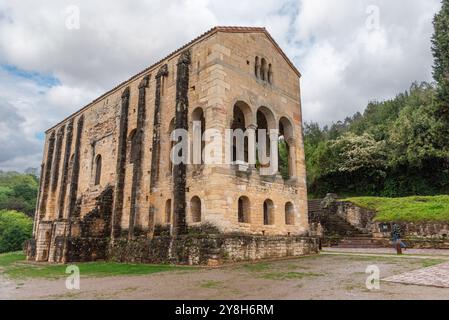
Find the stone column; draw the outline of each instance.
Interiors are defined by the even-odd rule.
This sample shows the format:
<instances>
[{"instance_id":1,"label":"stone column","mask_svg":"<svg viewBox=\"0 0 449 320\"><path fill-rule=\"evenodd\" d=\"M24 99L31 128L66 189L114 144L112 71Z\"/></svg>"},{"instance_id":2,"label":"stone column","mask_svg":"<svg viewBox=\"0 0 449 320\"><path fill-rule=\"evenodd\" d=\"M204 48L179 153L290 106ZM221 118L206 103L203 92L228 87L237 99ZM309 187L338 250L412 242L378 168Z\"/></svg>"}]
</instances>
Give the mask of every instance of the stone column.
<instances>
[{"instance_id":1,"label":"stone column","mask_svg":"<svg viewBox=\"0 0 449 320\"><path fill-rule=\"evenodd\" d=\"M69 205L68 218L70 218L74 212L76 207L78 184L80 167L81 143L82 135L84 124L84 115L81 115L78 120L77 125L77 132L75 144L74 158L73 163L72 172L70 182Z\"/></svg>"},{"instance_id":2,"label":"stone column","mask_svg":"<svg viewBox=\"0 0 449 320\"><path fill-rule=\"evenodd\" d=\"M288 138L286 142L287 142L289 149L289 157L288 161L289 167L289 178L291 179L295 179L297 175L296 166L296 142L294 138Z\"/></svg>"},{"instance_id":3,"label":"stone column","mask_svg":"<svg viewBox=\"0 0 449 320\"><path fill-rule=\"evenodd\" d=\"M53 194L56 191L59 179L59 171L61 155L62 145L64 137L65 131L65 126L63 126L58 130L56 142L56 146L54 160L52 170L52 175L51 190Z\"/></svg>"},{"instance_id":4,"label":"stone column","mask_svg":"<svg viewBox=\"0 0 449 320\"><path fill-rule=\"evenodd\" d=\"M154 205L154 201L153 194L157 186L158 179L159 175L160 153L160 145L161 107L161 95L162 81L164 76L165 78L168 74L168 67L165 63L159 69L156 75L155 100L154 112L153 121L153 129L151 161L150 190L150 202L148 222L148 237L153 238L155 219L155 213L156 209Z\"/></svg>"},{"instance_id":5,"label":"stone column","mask_svg":"<svg viewBox=\"0 0 449 320\"><path fill-rule=\"evenodd\" d=\"M113 242L115 238L120 236L121 226L121 222L123 207L124 190L126 167L127 133L128 135L128 115L130 91L129 87L126 87L123 92L121 98L121 107L120 122L117 152L116 173L116 179L114 200L114 204L111 222L111 239Z\"/></svg>"},{"instance_id":6,"label":"stone column","mask_svg":"<svg viewBox=\"0 0 449 320\"><path fill-rule=\"evenodd\" d=\"M128 237L131 238L134 236L134 230L135 224L138 208L138 199L137 194L140 188L140 184L142 175L142 165L143 150L142 146L143 134L143 130L146 117L146 110L145 99L146 89L149 85L149 77L147 74L142 80L139 85L139 96L138 105L137 122L136 135L135 140L136 144L133 151L135 154L130 156L134 159L133 168L132 184L131 195L131 207L129 219L129 233Z\"/></svg>"},{"instance_id":7,"label":"stone column","mask_svg":"<svg viewBox=\"0 0 449 320\"><path fill-rule=\"evenodd\" d=\"M41 196L43 185L42 180L43 182L44 168L44 163L42 163L41 166L40 177L39 182L40 180L39 190L38 188L37 202L36 200L37 206L35 210L34 220L33 229L33 239L37 238L36 237L36 231L38 222L39 212L39 207Z\"/></svg>"},{"instance_id":8,"label":"stone column","mask_svg":"<svg viewBox=\"0 0 449 320\"><path fill-rule=\"evenodd\" d=\"M69 166L71 151L73 135L73 131L74 119L72 118L67 126L66 135L65 147L62 174L60 189L58 203L58 218L61 219L65 217L64 212L65 200L67 189L68 176Z\"/></svg>"},{"instance_id":9,"label":"stone column","mask_svg":"<svg viewBox=\"0 0 449 320\"><path fill-rule=\"evenodd\" d=\"M182 52L177 64L176 100L175 129L183 129L188 131L188 99L189 77L189 67L191 63L191 54L189 50ZM173 174L173 178L174 184L173 188L174 192L174 208L173 231L173 235L185 234L187 232L186 217L186 168L187 154L183 154L184 160L182 163L174 165Z\"/></svg>"},{"instance_id":10,"label":"stone column","mask_svg":"<svg viewBox=\"0 0 449 320\"><path fill-rule=\"evenodd\" d=\"M151 165L150 188L150 193L152 193L156 187L158 181L159 175L160 153L160 137L161 115L160 116L161 108L161 95L162 77L166 77L168 74L168 68L166 64L161 66L156 76L156 82L155 103L153 125L152 151Z\"/></svg>"},{"instance_id":11,"label":"stone column","mask_svg":"<svg viewBox=\"0 0 449 320\"><path fill-rule=\"evenodd\" d=\"M48 141L47 153L45 165L44 179L45 180L41 181L42 187L42 194L39 205L39 217L38 221L41 221L45 216L48 196L49 186L50 188L51 171L53 159L55 140L55 132L52 132Z\"/></svg>"}]
</instances>

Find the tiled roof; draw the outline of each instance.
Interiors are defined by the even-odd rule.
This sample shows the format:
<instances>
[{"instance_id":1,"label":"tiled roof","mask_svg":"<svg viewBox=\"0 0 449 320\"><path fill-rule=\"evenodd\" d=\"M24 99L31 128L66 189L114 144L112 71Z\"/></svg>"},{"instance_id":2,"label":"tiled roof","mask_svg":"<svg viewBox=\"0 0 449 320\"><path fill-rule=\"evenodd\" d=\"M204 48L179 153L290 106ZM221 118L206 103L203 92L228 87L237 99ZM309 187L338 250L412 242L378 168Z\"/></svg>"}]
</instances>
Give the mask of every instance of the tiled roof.
<instances>
[{"instance_id":1,"label":"tiled roof","mask_svg":"<svg viewBox=\"0 0 449 320\"><path fill-rule=\"evenodd\" d=\"M46 133L53 129L68 119L80 113L86 109L128 82L132 81L141 76L145 74L159 64L194 44L203 40L209 37L218 32L237 33L264 33L269 39L277 49L291 67L299 77L301 76L300 72L295 66L268 32L265 27L252 27L230 26L217 26L212 28L206 32L195 38L184 45L135 75L128 79L122 82L113 88L109 90L85 106L47 130L46 129Z\"/></svg>"}]
</instances>

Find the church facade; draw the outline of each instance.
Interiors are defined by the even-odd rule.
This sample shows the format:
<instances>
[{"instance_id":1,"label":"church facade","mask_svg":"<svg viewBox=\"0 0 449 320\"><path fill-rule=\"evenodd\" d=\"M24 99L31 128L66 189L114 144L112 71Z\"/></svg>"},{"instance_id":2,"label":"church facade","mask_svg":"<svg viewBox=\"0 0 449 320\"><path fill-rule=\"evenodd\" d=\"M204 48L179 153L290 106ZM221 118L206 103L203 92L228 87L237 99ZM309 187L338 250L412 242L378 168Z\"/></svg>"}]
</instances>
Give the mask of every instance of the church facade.
<instances>
[{"instance_id":1,"label":"church facade","mask_svg":"<svg viewBox=\"0 0 449 320\"><path fill-rule=\"evenodd\" d=\"M213 229L213 234L269 237L306 237L308 233L306 175L303 143L299 72L265 28L243 27L215 27L103 95L47 131L41 174L41 182L32 240L28 243L27 253L29 260L59 262L100 259L113 243L166 236L175 237L187 234L193 228L200 230ZM264 129L277 135L283 143L284 158L282 164L270 169L259 160L250 164L247 142L239 156L233 149L230 161L224 161L229 146L224 142L221 146L223 161L205 162L209 141L225 137L228 129L256 130ZM172 163L173 148L176 143L171 133L180 129L192 136L195 123L201 135L199 148L188 143L188 163ZM268 147L269 159L280 151L277 145L273 148ZM203 155L195 163L193 149ZM215 147L215 159L219 153Z\"/></svg>"}]
</instances>

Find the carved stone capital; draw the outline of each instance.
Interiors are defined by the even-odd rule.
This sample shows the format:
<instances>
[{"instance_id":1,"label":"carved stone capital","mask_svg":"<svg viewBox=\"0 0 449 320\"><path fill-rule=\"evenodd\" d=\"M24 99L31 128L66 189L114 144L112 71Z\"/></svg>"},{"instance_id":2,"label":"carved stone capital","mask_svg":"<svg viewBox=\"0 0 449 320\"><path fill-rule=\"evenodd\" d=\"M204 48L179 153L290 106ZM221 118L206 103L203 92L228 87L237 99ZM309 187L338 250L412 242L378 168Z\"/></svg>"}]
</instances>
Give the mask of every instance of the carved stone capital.
<instances>
[{"instance_id":1,"label":"carved stone capital","mask_svg":"<svg viewBox=\"0 0 449 320\"><path fill-rule=\"evenodd\" d=\"M139 84L139 89L148 88L149 86L150 75L146 75L146 77L145 75Z\"/></svg>"},{"instance_id":2,"label":"carved stone capital","mask_svg":"<svg viewBox=\"0 0 449 320\"><path fill-rule=\"evenodd\" d=\"M181 64L183 64L190 65L191 61L191 54L190 50L186 50L181 53L181 54L178 61L178 65Z\"/></svg>"},{"instance_id":3,"label":"carved stone capital","mask_svg":"<svg viewBox=\"0 0 449 320\"><path fill-rule=\"evenodd\" d=\"M121 96L122 99L127 98L129 98L130 94L130 88L128 87L126 87L123 92Z\"/></svg>"},{"instance_id":4,"label":"carved stone capital","mask_svg":"<svg viewBox=\"0 0 449 320\"><path fill-rule=\"evenodd\" d=\"M256 123L251 123L253 124L249 124L246 129L249 129L256 130L258 126L257 125Z\"/></svg>"},{"instance_id":5,"label":"carved stone capital","mask_svg":"<svg viewBox=\"0 0 449 320\"><path fill-rule=\"evenodd\" d=\"M285 140L291 148L292 147L295 145L295 138L291 137L290 137Z\"/></svg>"},{"instance_id":6,"label":"carved stone capital","mask_svg":"<svg viewBox=\"0 0 449 320\"><path fill-rule=\"evenodd\" d=\"M167 64L165 64L161 66L158 71L156 75L156 78L159 78L164 76L168 76L168 68Z\"/></svg>"}]
</instances>

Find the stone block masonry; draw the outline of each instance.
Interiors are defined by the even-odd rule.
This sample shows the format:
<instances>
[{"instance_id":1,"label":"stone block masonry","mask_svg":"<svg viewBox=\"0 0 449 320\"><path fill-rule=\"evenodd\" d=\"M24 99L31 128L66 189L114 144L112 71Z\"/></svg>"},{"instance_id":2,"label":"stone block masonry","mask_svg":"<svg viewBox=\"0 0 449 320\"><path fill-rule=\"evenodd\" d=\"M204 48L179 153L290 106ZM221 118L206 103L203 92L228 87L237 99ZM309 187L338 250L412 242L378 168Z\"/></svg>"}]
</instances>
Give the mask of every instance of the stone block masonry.
<instances>
[{"instance_id":1,"label":"stone block masonry","mask_svg":"<svg viewBox=\"0 0 449 320\"><path fill-rule=\"evenodd\" d=\"M113 261L133 263L165 263L195 265L216 265L244 261L258 261L266 259L272 259L314 254L318 253L318 238L302 237L271 236L229 235L182 235L184 236L168 237L158 236L151 239L142 238L131 241L122 240L114 243L109 249L109 259Z\"/></svg>"},{"instance_id":2,"label":"stone block masonry","mask_svg":"<svg viewBox=\"0 0 449 320\"><path fill-rule=\"evenodd\" d=\"M98 259L151 262L202 264L292 256L316 252L316 244L309 234L305 164L301 120L300 73L265 28L215 27L111 90L48 130L46 134L42 168L42 176L32 241L28 242L27 255L30 260L57 262L91 261ZM226 143L214 152L216 162L208 163L209 132L215 132L223 138L229 129L246 131L262 129L279 133L288 146L288 172L281 176L279 168L273 164L269 171L265 165L257 165L250 161L248 146L241 152L235 152L232 159L223 159L234 149ZM188 152L178 153L187 162L171 163L171 148L179 142L171 139L172 130L181 129L191 138L195 128L201 128L202 144L194 146L188 141ZM191 235L194 229L204 230L199 234ZM275 164L275 159L269 155L270 163ZM274 147L270 154L278 154Z\"/></svg>"}]
</instances>

